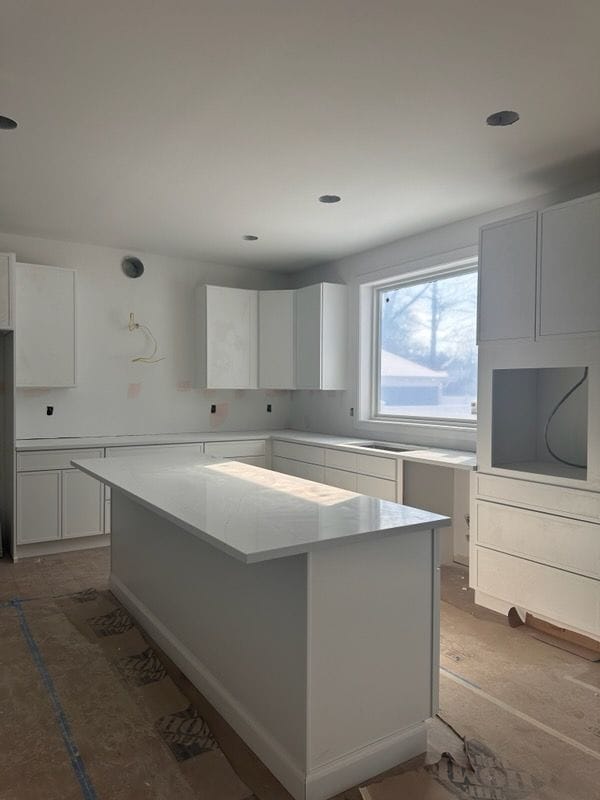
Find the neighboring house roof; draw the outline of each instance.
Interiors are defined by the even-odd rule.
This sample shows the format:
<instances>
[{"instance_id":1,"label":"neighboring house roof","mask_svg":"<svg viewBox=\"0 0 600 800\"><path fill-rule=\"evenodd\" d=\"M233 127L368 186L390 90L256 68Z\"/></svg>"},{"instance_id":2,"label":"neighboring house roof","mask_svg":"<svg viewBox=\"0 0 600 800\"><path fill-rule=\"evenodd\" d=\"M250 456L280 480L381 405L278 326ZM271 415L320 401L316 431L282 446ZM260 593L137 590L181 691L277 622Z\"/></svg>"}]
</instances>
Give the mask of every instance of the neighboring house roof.
<instances>
[{"instance_id":1,"label":"neighboring house roof","mask_svg":"<svg viewBox=\"0 0 600 800\"><path fill-rule=\"evenodd\" d=\"M381 352L381 377L403 377L410 378L414 377L423 378L433 378L442 379L448 377L446 371L433 370L396 354L383 350Z\"/></svg>"}]
</instances>

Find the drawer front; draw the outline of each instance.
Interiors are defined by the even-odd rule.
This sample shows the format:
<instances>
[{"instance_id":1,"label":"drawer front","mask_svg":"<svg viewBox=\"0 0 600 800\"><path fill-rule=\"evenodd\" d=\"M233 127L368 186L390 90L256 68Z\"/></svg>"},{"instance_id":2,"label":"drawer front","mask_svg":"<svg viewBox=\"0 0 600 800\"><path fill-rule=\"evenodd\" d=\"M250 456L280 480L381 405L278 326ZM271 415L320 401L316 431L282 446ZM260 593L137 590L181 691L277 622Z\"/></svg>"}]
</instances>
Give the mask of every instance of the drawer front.
<instances>
[{"instance_id":1,"label":"drawer front","mask_svg":"<svg viewBox=\"0 0 600 800\"><path fill-rule=\"evenodd\" d=\"M475 512L475 535L477 544L524 557L560 568L600 578L600 525L484 501L476 500L473 505Z\"/></svg>"},{"instance_id":2,"label":"drawer front","mask_svg":"<svg viewBox=\"0 0 600 800\"><path fill-rule=\"evenodd\" d=\"M204 447L202 443L194 443L190 444L143 445L125 446L110 447L106 449L106 453L107 457L126 457L144 455L155 453L155 454L174 453L178 451L190 455L202 455L204 452Z\"/></svg>"},{"instance_id":3,"label":"drawer front","mask_svg":"<svg viewBox=\"0 0 600 800\"><path fill-rule=\"evenodd\" d=\"M264 440L243 440L241 441L207 442L205 445L205 455L227 457L233 458L240 457L264 456L266 451Z\"/></svg>"},{"instance_id":4,"label":"drawer front","mask_svg":"<svg viewBox=\"0 0 600 800\"><path fill-rule=\"evenodd\" d=\"M313 481L323 483L325 482L325 468L321 466L283 458L277 456L272 458L272 469L276 471Z\"/></svg>"},{"instance_id":5,"label":"drawer front","mask_svg":"<svg viewBox=\"0 0 600 800\"><path fill-rule=\"evenodd\" d=\"M600 631L600 583L593 579L577 575L510 555L477 547L477 571L476 586L481 591L516 606L522 607L534 614L541 615L566 626L597 635Z\"/></svg>"},{"instance_id":6,"label":"drawer front","mask_svg":"<svg viewBox=\"0 0 600 800\"><path fill-rule=\"evenodd\" d=\"M104 453L103 449L70 449L68 450L44 451L37 451L21 452L17 453L17 471L21 472L28 471L63 469L68 469L72 468L71 459L83 459L102 458Z\"/></svg>"},{"instance_id":7,"label":"drawer front","mask_svg":"<svg viewBox=\"0 0 600 800\"><path fill-rule=\"evenodd\" d=\"M253 465L259 467L266 468L266 456L242 456L230 459L235 461Z\"/></svg>"},{"instance_id":8,"label":"drawer front","mask_svg":"<svg viewBox=\"0 0 600 800\"><path fill-rule=\"evenodd\" d=\"M312 464L325 465L325 449L319 447L275 440L272 445L272 452L273 456L296 460Z\"/></svg>"},{"instance_id":9,"label":"drawer front","mask_svg":"<svg viewBox=\"0 0 600 800\"><path fill-rule=\"evenodd\" d=\"M357 487L356 491L362 494L381 499L396 502L396 483L397 482L360 474L356 476L357 478Z\"/></svg>"},{"instance_id":10,"label":"drawer front","mask_svg":"<svg viewBox=\"0 0 600 800\"><path fill-rule=\"evenodd\" d=\"M326 466L324 482L328 485L347 490L357 492L357 477L356 473L328 467Z\"/></svg>"},{"instance_id":11,"label":"drawer front","mask_svg":"<svg viewBox=\"0 0 600 800\"><path fill-rule=\"evenodd\" d=\"M357 471L363 474L395 481L396 479L396 468L397 464L396 459L362 454L357 454Z\"/></svg>"},{"instance_id":12,"label":"drawer front","mask_svg":"<svg viewBox=\"0 0 600 800\"><path fill-rule=\"evenodd\" d=\"M352 472L357 472L357 454L353 452L348 452L340 450L330 449L325 449L325 466Z\"/></svg>"},{"instance_id":13,"label":"drawer front","mask_svg":"<svg viewBox=\"0 0 600 800\"><path fill-rule=\"evenodd\" d=\"M600 520L600 494L571 488L557 488L551 485L475 473L475 490L478 497L503 501L540 509L546 511L553 511L576 517L583 517Z\"/></svg>"}]
</instances>

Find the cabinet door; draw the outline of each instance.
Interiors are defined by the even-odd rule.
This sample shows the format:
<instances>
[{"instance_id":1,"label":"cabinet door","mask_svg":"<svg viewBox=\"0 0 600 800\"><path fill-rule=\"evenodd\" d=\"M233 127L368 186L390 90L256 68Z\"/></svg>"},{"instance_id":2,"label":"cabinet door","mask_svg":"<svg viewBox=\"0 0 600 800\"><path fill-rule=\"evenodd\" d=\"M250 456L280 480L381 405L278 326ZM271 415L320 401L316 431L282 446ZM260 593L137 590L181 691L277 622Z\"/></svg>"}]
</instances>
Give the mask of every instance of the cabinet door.
<instances>
[{"instance_id":1,"label":"cabinet door","mask_svg":"<svg viewBox=\"0 0 600 800\"><path fill-rule=\"evenodd\" d=\"M296 334L295 338L296 360L296 388L301 389L319 389L321 385L321 332L322 322L321 317L322 299L321 294L322 284L317 284L312 286L305 287L296 291L295 312L296 316L295 325Z\"/></svg>"},{"instance_id":2,"label":"cabinet door","mask_svg":"<svg viewBox=\"0 0 600 800\"><path fill-rule=\"evenodd\" d=\"M347 347L348 337L347 326L348 302L347 287L343 285L324 283L322 287L322 307L321 316L322 330L321 353L321 381L320 388L326 390L345 390L347 386Z\"/></svg>"},{"instance_id":3,"label":"cabinet door","mask_svg":"<svg viewBox=\"0 0 600 800\"><path fill-rule=\"evenodd\" d=\"M101 534L104 533L104 495L103 484L97 480L77 470L67 470L62 473L62 538L70 538Z\"/></svg>"},{"instance_id":4,"label":"cabinet door","mask_svg":"<svg viewBox=\"0 0 600 800\"><path fill-rule=\"evenodd\" d=\"M0 329L12 329L14 326L13 320L14 292L14 257L9 254L0 254Z\"/></svg>"},{"instance_id":5,"label":"cabinet door","mask_svg":"<svg viewBox=\"0 0 600 800\"><path fill-rule=\"evenodd\" d=\"M600 196L596 195L547 209L541 215L541 242L539 296L540 336L550 335L595 333L600 332Z\"/></svg>"},{"instance_id":6,"label":"cabinet door","mask_svg":"<svg viewBox=\"0 0 600 800\"><path fill-rule=\"evenodd\" d=\"M537 239L537 212L481 228L480 236L479 281L478 341L517 339L533 339L535 335L535 310Z\"/></svg>"},{"instance_id":7,"label":"cabinet door","mask_svg":"<svg viewBox=\"0 0 600 800\"><path fill-rule=\"evenodd\" d=\"M290 290L281 291L260 291L259 299L259 387L264 388L289 389L294 388L294 356L294 291Z\"/></svg>"},{"instance_id":8,"label":"cabinet door","mask_svg":"<svg viewBox=\"0 0 600 800\"><path fill-rule=\"evenodd\" d=\"M31 473L18 473L17 478L17 544L24 544L61 539L60 518L60 472L56 471L40 472Z\"/></svg>"},{"instance_id":9,"label":"cabinet door","mask_svg":"<svg viewBox=\"0 0 600 800\"><path fill-rule=\"evenodd\" d=\"M16 264L16 299L18 326L16 341L16 386L21 387L75 387L75 274L73 270L26 264Z\"/></svg>"},{"instance_id":10,"label":"cabinet door","mask_svg":"<svg viewBox=\"0 0 600 800\"><path fill-rule=\"evenodd\" d=\"M200 332L199 347L205 351L199 354L200 364L200 383L207 388L224 389L251 389L257 387L258 379L257 365L258 357L258 324L257 320L258 300L258 293L252 290L207 286L199 294L199 320Z\"/></svg>"}]
</instances>

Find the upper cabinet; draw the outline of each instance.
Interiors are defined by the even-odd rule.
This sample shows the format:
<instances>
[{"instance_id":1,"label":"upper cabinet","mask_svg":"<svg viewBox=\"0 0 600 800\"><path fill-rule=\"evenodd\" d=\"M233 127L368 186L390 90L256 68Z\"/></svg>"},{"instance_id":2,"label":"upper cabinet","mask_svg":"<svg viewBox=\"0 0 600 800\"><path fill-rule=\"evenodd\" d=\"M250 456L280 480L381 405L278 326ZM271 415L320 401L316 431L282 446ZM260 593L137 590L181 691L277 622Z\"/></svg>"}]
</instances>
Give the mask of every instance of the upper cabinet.
<instances>
[{"instance_id":1,"label":"upper cabinet","mask_svg":"<svg viewBox=\"0 0 600 800\"><path fill-rule=\"evenodd\" d=\"M546 209L540 215L539 330L539 336L594 333L600 332L600 195L593 195Z\"/></svg>"},{"instance_id":2,"label":"upper cabinet","mask_svg":"<svg viewBox=\"0 0 600 800\"><path fill-rule=\"evenodd\" d=\"M347 305L346 286L323 283L296 290L280 290L258 291L211 286L199 286L197 292L197 386L215 389L252 389L256 388L279 389L346 389Z\"/></svg>"},{"instance_id":3,"label":"upper cabinet","mask_svg":"<svg viewBox=\"0 0 600 800\"><path fill-rule=\"evenodd\" d=\"M257 389L258 337L258 291L214 286L200 286L197 290L197 385L204 388L235 389Z\"/></svg>"},{"instance_id":4,"label":"upper cabinet","mask_svg":"<svg viewBox=\"0 0 600 800\"><path fill-rule=\"evenodd\" d=\"M14 268L15 258L13 254L0 254L0 330L12 330L14 327Z\"/></svg>"},{"instance_id":5,"label":"upper cabinet","mask_svg":"<svg viewBox=\"0 0 600 800\"><path fill-rule=\"evenodd\" d=\"M343 285L322 283L297 290L295 298L295 312L296 389L305 389L343 390L347 388L346 368L347 364L347 288Z\"/></svg>"},{"instance_id":6,"label":"upper cabinet","mask_svg":"<svg viewBox=\"0 0 600 800\"><path fill-rule=\"evenodd\" d=\"M600 333L600 195L596 194L484 227L480 232L479 341L510 340L531 340L547 336L562 336Z\"/></svg>"},{"instance_id":7,"label":"upper cabinet","mask_svg":"<svg viewBox=\"0 0 600 800\"><path fill-rule=\"evenodd\" d=\"M16 267L16 296L17 318L16 343L16 387L66 388L76 386L76 276L74 270L54 267L18 263Z\"/></svg>"},{"instance_id":8,"label":"upper cabinet","mask_svg":"<svg viewBox=\"0 0 600 800\"><path fill-rule=\"evenodd\" d=\"M537 241L537 212L485 226L481 229L480 236L479 301L478 335L479 341L488 341L512 339L533 339L535 335L535 308Z\"/></svg>"},{"instance_id":9,"label":"upper cabinet","mask_svg":"<svg viewBox=\"0 0 600 800\"><path fill-rule=\"evenodd\" d=\"M294 351L295 315L294 290L259 291L258 336L258 352L259 374L258 384L260 388L291 389L295 387L295 355Z\"/></svg>"}]
</instances>

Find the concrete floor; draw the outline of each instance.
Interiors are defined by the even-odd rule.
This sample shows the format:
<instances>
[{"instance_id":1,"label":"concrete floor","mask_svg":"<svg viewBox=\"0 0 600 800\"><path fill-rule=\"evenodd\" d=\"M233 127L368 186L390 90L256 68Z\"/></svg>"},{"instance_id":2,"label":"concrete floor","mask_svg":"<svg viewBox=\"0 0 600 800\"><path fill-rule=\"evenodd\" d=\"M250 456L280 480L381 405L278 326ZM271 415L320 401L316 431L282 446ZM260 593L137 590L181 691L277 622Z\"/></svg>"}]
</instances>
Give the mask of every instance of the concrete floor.
<instances>
[{"instance_id":1,"label":"concrete floor","mask_svg":"<svg viewBox=\"0 0 600 800\"><path fill-rule=\"evenodd\" d=\"M525 628L511 629L503 617L474 605L465 567L444 568L442 574L440 715L460 733L489 747L505 768L488 775L493 788L472 786L455 771L453 788L457 797L499 800L593 800L600 797L600 666L531 638ZM0 604L12 598L55 597L89 588L106 589L109 565L108 548L21 561L17 565L0 560ZM290 800L287 793L232 730L173 666L168 664L178 686L199 709L236 772L260 800ZM430 729L432 750L441 750L457 741L443 724L435 720ZM10 669L12 641L2 643L2 663ZM7 720L0 715L0 730L5 756L10 754L10 740L1 734ZM359 800L360 794L356 788L340 795L345 800ZM23 800L17 795L11 794L11 800ZM0 776L0 798L4 798Z\"/></svg>"}]
</instances>

